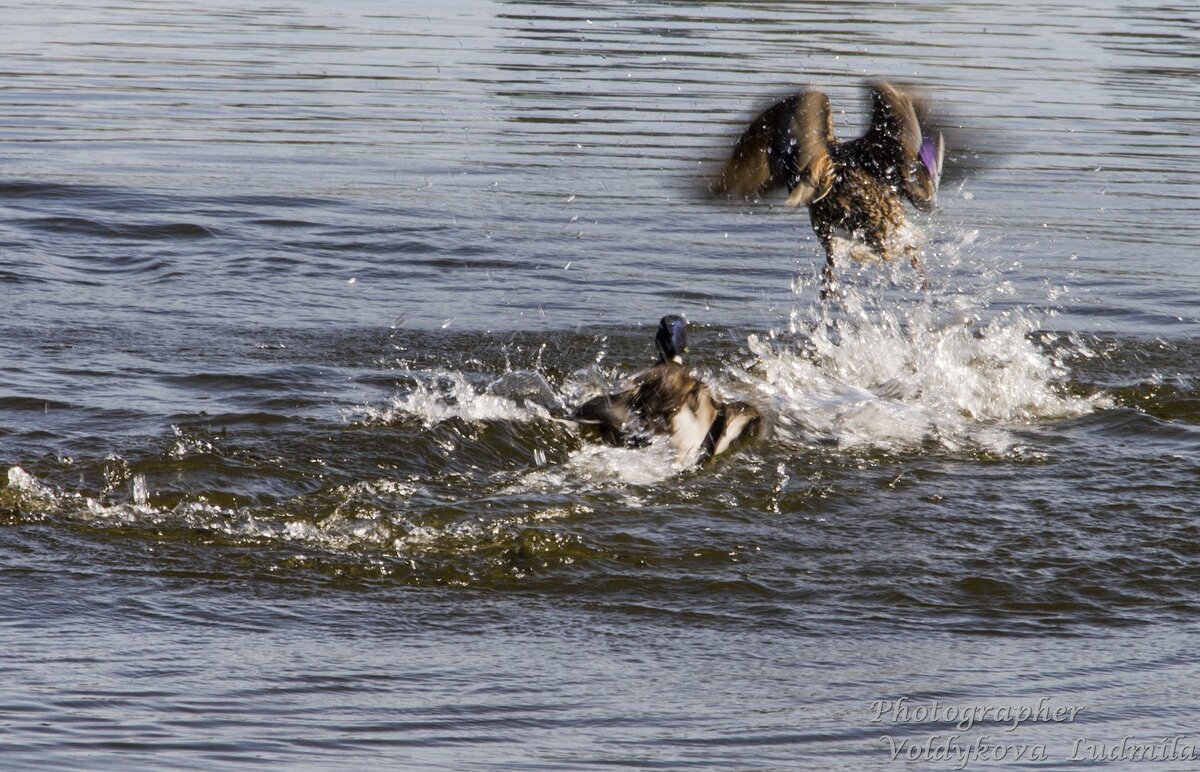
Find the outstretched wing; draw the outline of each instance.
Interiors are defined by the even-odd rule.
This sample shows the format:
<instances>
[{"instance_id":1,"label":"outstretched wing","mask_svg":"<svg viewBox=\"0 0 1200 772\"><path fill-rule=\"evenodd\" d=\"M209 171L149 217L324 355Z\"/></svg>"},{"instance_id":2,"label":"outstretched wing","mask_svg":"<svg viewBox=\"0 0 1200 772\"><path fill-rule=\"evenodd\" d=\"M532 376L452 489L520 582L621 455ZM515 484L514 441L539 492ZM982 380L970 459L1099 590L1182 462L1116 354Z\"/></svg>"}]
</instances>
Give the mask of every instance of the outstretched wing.
<instances>
[{"instance_id":1,"label":"outstretched wing","mask_svg":"<svg viewBox=\"0 0 1200 772\"><path fill-rule=\"evenodd\" d=\"M588 400L576 408L570 418L579 424L595 426L600 432L605 441L616 446L627 444L631 435L630 429L633 417L629 408L629 399L627 394L618 393L599 395Z\"/></svg>"},{"instance_id":2,"label":"outstretched wing","mask_svg":"<svg viewBox=\"0 0 1200 772\"><path fill-rule=\"evenodd\" d=\"M872 110L871 127L860 141L865 151L864 156L875 162L863 166L885 181L899 186L918 209L928 211L934 207L941 175L944 152L942 132L936 127L925 100L917 94L890 83L876 82L869 85Z\"/></svg>"},{"instance_id":3,"label":"outstretched wing","mask_svg":"<svg viewBox=\"0 0 1200 772\"><path fill-rule=\"evenodd\" d=\"M806 204L827 192L832 179L829 149L834 140L831 109L827 96L820 91L806 91L787 98L771 106L753 120L739 139L721 173L713 185L714 192L743 196L758 195L776 187L785 187L789 193L788 204L794 206Z\"/></svg>"}]
</instances>

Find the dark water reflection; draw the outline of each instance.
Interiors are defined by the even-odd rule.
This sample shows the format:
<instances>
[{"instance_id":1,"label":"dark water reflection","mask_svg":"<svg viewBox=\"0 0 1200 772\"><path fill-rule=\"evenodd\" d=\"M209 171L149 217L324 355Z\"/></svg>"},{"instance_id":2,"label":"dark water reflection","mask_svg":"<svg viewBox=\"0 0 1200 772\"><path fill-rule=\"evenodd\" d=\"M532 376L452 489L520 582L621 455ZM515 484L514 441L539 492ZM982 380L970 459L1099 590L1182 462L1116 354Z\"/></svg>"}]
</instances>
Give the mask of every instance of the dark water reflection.
<instances>
[{"instance_id":1,"label":"dark water reflection","mask_svg":"<svg viewBox=\"0 0 1200 772\"><path fill-rule=\"evenodd\" d=\"M1092 744L1189 736L1200 579L1197 524L1197 212L1200 15L1191 6L1030 4L445 2L433 7L355 0L331 5L9 3L0 48L0 279L8 305L0 347L0 549L1 739L6 765L72 767L351 766L568 769L593 766L857 769L893 765L885 737L917 744L956 733L947 720L874 720L877 700L992 708L1050 703L1083 708L1074 722L980 723L961 738L1043 746L1051 767ZM952 172L937 213L922 218L932 291L914 293L907 272L873 264L846 268L847 296L827 306L816 301L817 246L804 218L776 204L732 204L707 197L703 185L746 117L772 97L809 83L829 92L844 136L862 128L864 76L921 82L955 124ZM689 315L694 364L720 392L753 400L771 419L770 437L701 471L680 471L662 449L602 450L556 419L568 406L651 357L651 324L666 311ZM951 762L917 755L909 765L954 769Z\"/></svg>"}]
</instances>

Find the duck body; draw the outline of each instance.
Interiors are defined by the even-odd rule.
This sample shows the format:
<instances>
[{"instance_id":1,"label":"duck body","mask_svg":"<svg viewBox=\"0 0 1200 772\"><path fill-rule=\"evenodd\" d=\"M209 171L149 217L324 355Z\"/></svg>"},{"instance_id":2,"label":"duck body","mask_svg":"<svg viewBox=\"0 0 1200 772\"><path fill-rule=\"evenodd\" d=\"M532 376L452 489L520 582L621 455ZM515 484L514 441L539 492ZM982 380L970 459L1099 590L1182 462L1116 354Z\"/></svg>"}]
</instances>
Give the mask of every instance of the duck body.
<instances>
[{"instance_id":1,"label":"duck body","mask_svg":"<svg viewBox=\"0 0 1200 772\"><path fill-rule=\"evenodd\" d=\"M889 260L893 235L906 223L904 205L894 189L858 167L846 166L839 170L838 176L827 195L809 204L810 222L827 255L831 272L832 240L836 235L865 244L874 252Z\"/></svg>"},{"instance_id":2,"label":"duck body","mask_svg":"<svg viewBox=\"0 0 1200 772\"><path fill-rule=\"evenodd\" d=\"M933 211L945 152L941 132L934 127L923 99L888 82L868 85L872 105L871 126L862 137L841 143L835 139L829 100L821 91L805 91L778 102L756 117L741 135L713 188L716 192L755 197L776 188L787 189L789 207L808 206L811 224L826 253L824 279L827 290L834 279L833 239L836 234L863 244L885 260L894 257L896 237L906 223L905 200L922 211ZM924 274L914 246L901 247L924 280Z\"/></svg>"},{"instance_id":3,"label":"duck body","mask_svg":"<svg viewBox=\"0 0 1200 772\"><path fill-rule=\"evenodd\" d=\"M616 446L638 447L647 444L654 435L666 435L680 458L694 458L699 462L728 451L742 440L756 434L762 426L762 416L756 408L744 402L723 403L716 399L707 385L682 364L682 318L669 316L660 321L659 343L663 356L658 363L634 375L621 390L591 398L577 408L571 417L578 423L596 427L605 441ZM664 328L674 340L663 350ZM677 335L672 336L669 329L673 323L679 324Z\"/></svg>"}]
</instances>

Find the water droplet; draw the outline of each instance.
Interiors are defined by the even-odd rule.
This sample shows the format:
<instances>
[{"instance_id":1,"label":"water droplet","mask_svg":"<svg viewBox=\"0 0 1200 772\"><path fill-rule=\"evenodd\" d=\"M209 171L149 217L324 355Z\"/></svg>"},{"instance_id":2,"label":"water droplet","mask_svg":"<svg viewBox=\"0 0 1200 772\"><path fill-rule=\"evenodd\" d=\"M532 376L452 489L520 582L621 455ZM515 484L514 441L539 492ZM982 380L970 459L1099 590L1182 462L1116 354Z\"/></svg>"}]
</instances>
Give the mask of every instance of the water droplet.
<instances>
[{"instance_id":1,"label":"water droplet","mask_svg":"<svg viewBox=\"0 0 1200 772\"><path fill-rule=\"evenodd\" d=\"M136 506L141 506L143 507L148 505L148 491L144 475L138 474L133 477L131 485L131 491L133 502Z\"/></svg>"}]
</instances>

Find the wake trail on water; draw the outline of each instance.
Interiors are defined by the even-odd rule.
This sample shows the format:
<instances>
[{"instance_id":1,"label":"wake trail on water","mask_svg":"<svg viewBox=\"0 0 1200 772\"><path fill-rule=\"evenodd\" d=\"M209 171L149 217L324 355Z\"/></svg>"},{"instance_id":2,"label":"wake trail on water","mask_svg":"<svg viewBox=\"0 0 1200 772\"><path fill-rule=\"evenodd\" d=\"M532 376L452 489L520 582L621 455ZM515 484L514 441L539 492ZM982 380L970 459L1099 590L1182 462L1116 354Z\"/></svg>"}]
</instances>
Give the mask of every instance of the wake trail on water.
<instances>
[{"instance_id":1,"label":"wake trail on water","mask_svg":"<svg viewBox=\"0 0 1200 772\"><path fill-rule=\"evenodd\" d=\"M1070 389L1070 363L1074 358L1094 356L1078 335L1045 330L1062 298L1060 290L1049 291L1043 307L1015 303L1015 288L1005 274L1021 267L997 258L976 231L964 231L926 243L946 284L924 292L912 286L915 278L907 264L843 261L843 280L837 293L827 300L818 299L819 272L799 273L793 284L794 301L784 328L748 334L743 355L727 356L716 366L698 350L689 362L721 398L749 400L767 414L772 430L767 445L835 447L838 451L873 453L930 452L1008 454L1017 444L1012 431L1038 422L1084 415L1111 402L1102 393L1083 397ZM445 370L410 373L414 385L394 398L392 406L367 411L372 420L393 421L405 415L429 427L450 419L531 423L551 421L588 396L612 388L619 378L600 369L601 351L594 366L558 379L538 371L509 371L470 381L461 373ZM611 448L586 444L572 453L566 472L537 473L539 479L627 482L647 486L681 471L655 450Z\"/></svg>"},{"instance_id":2,"label":"wake trail on water","mask_svg":"<svg viewBox=\"0 0 1200 772\"><path fill-rule=\"evenodd\" d=\"M208 435L178 429L169 447L132 465L114 456L89 462L112 480L102 489L74 492L11 465L0 502L32 520L61 517L107 528L201 532L223 544L305 549L280 560L283 567L332 560L336 571L351 567L416 581L469 582L492 571L506 575L540 562L605 559L606 547L587 538L587 516L598 509L668 501L663 492L709 501L727 494L720 479L736 475L754 502L766 488L805 474L802 459L833 455L972 455L1022 457L1020 431L1034 424L1088 414L1113 402L1102 392L1084 396L1070 383L1072 362L1095 356L1077 334L1044 329L1054 315L1054 297L1043 307L1017 304L1001 263L971 231L930 245L942 283L927 293L917 289L909 266L876 263L845 266L839 293L822 302L819 271L797 274L790 311L779 328L738 333L731 341L711 341L711 330L695 319L700 343L688 361L721 399L743 399L762 409L770 428L764 439L718 462L718 470L694 469L678 460L664 437L638 448L607 447L565 418L586 397L616 388L635 368L601 366L607 356L628 364L648 356L640 332L575 340L571 364L545 361L546 343L538 340L536 354L484 356L476 346L445 339L446 356L433 365L391 364L396 380L391 398L347 408L337 425L320 431L347 436L343 451L317 461L339 467L314 486L307 470L292 491L257 500L242 493L260 471ZM308 470L311 460L302 446L303 457L279 456L278 464Z\"/></svg>"}]
</instances>

